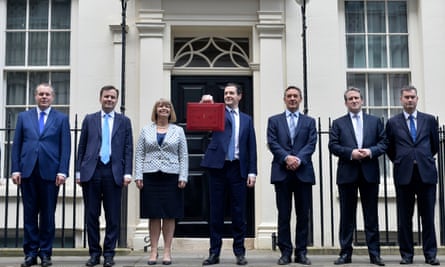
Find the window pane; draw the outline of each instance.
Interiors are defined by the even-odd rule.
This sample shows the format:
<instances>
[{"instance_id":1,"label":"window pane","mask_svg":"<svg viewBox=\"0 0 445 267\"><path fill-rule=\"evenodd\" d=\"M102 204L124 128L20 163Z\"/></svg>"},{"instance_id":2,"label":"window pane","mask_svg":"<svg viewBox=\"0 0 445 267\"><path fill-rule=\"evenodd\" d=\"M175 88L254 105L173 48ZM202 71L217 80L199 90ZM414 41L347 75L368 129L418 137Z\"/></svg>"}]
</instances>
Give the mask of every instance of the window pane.
<instances>
[{"instance_id":1,"label":"window pane","mask_svg":"<svg viewBox=\"0 0 445 267\"><path fill-rule=\"evenodd\" d=\"M59 0L55 1L53 0L52 3L52 11L51 16L52 14L51 27L53 29L69 29L70 27L71 1L69 0Z\"/></svg>"},{"instance_id":2,"label":"window pane","mask_svg":"<svg viewBox=\"0 0 445 267\"><path fill-rule=\"evenodd\" d=\"M408 32L407 25L407 9L406 2L404 1L391 1L389 2L388 3L388 16L389 32L392 33L406 33Z\"/></svg>"},{"instance_id":3,"label":"window pane","mask_svg":"<svg viewBox=\"0 0 445 267\"><path fill-rule=\"evenodd\" d=\"M11 122L11 129L15 129L16 128L16 124L18 116L19 113L25 111L25 108L6 108L6 122L10 114Z\"/></svg>"},{"instance_id":4,"label":"window pane","mask_svg":"<svg viewBox=\"0 0 445 267\"><path fill-rule=\"evenodd\" d=\"M49 81L49 76L48 72L30 72L29 75L29 104L35 104L35 100L34 93L37 86L38 85L42 83L48 83Z\"/></svg>"},{"instance_id":5,"label":"window pane","mask_svg":"<svg viewBox=\"0 0 445 267\"><path fill-rule=\"evenodd\" d=\"M390 36L390 51L391 67L396 68L408 68L409 66L408 41L408 37L406 36Z\"/></svg>"},{"instance_id":6,"label":"window pane","mask_svg":"<svg viewBox=\"0 0 445 267\"><path fill-rule=\"evenodd\" d=\"M26 25L26 0L8 0L7 3L7 29L25 29Z\"/></svg>"},{"instance_id":7,"label":"window pane","mask_svg":"<svg viewBox=\"0 0 445 267\"><path fill-rule=\"evenodd\" d=\"M25 32L7 32L6 35L6 53L5 64L8 66L12 66L25 65Z\"/></svg>"},{"instance_id":8,"label":"window pane","mask_svg":"<svg viewBox=\"0 0 445 267\"><path fill-rule=\"evenodd\" d=\"M54 104L63 105L69 105L70 101L69 94L70 76L70 72L54 72L52 73L51 74L51 83L55 91L56 95L55 94Z\"/></svg>"},{"instance_id":9,"label":"window pane","mask_svg":"<svg viewBox=\"0 0 445 267\"><path fill-rule=\"evenodd\" d=\"M373 33L382 33L386 32L385 27L385 2L376 2L372 1L367 3L367 12L368 32Z\"/></svg>"},{"instance_id":10,"label":"window pane","mask_svg":"<svg viewBox=\"0 0 445 267\"><path fill-rule=\"evenodd\" d=\"M49 4L48 0L29 0L29 28L32 29L48 29L48 14Z\"/></svg>"},{"instance_id":11,"label":"window pane","mask_svg":"<svg viewBox=\"0 0 445 267\"><path fill-rule=\"evenodd\" d=\"M345 17L346 22L345 24L347 33L363 33L365 32L364 15L364 6L363 2L347 1L345 4L346 15L345 13L346 19Z\"/></svg>"},{"instance_id":12,"label":"window pane","mask_svg":"<svg viewBox=\"0 0 445 267\"><path fill-rule=\"evenodd\" d=\"M388 118L387 111L386 109L380 109L371 108L368 112L373 115L378 117L379 118L385 118L385 122L387 118Z\"/></svg>"},{"instance_id":13,"label":"window pane","mask_svg":"<svg viewBox=\"0 0 445 267\"><path fill-rule=\"evenodd\" d=\"M369 74L368 79L368 92L369 106L386 106L388 102L387 100L387 96L386 91L387 86L386 74Z\"/></svg>"},{"instance_id":14,"label":"window pane","mask_svg":"<svg viewBox=\"0 0 445 267\"><path fill-rule=\"evenodd\" d=\"M50 61L52 66L57 65L69 65L70 57L70 32L52 32L51 35L51 48Z\"/></svg>"},{"instance_id":15,"label":"window pane","mask_svg":"<svg viewBox=\"0 0 445 267\"><path fill-rule=\"evenodd\" d=\"M364 74L358 74L348 73L347 76L347 87L355 87L360 89L361 91L362 89L362 94L364 94L364 91L366 87L366 75Z\"/></svg>"},{"instance_id":16,"label":"window pane","mask_svg":"<svg viewBox=\"0 0 445 267\"><path fill-rule=\"evenodd\" d=\"M400 100L399 102L400 96L400 90L402 87L410 84L409 79L409 75L407 74L392 74L390 75L389 75L390 105L392 106L396 106L400 105Z\"/></svg>"},{"instance_id":17,"label":"window pane","mask_svg":"<svg viewBox=\"0 0 445 267\"><path fill-rule=\"evenodd\" d=\"M32 66L46 66L47 64L47 56L48 36L48 32L30 32L29 35L29 45L28 51L29 49L28 60L28 64Z\"/></svg>"},{"instance_id":18,"label":"window pane","mask_svg":"<svg viewBox=\"0 0 445 267\"><path fill-rule=\"evenodd\" d=\"M387 67L386 41L385 36L369 36L368 42L369 56L369 68L382 68Z\"/></svg>"},{"instance_id":19,"label":"window pane","mask_svg":"<svg viewBox=\"0 0 445 267\"><path fill-rule=\"evenodd\" d=\"M6 90L7 98L6 105L25 105L26 103L26 73L24 72L11 72L7 73L7 83Z\"/></svg>"},{"instance_id":20,"label":"window pane","mask_svg":"<svg viewBox=\"0 0 445 267\"><path fill-rule=\"evenodd\" d=\"M347 36L347 41L346 39L347 45L347 57L348 67L351 68L362 68L366 67L365 41L365 37L363 36Z\"/></svg>"}]
</instances>

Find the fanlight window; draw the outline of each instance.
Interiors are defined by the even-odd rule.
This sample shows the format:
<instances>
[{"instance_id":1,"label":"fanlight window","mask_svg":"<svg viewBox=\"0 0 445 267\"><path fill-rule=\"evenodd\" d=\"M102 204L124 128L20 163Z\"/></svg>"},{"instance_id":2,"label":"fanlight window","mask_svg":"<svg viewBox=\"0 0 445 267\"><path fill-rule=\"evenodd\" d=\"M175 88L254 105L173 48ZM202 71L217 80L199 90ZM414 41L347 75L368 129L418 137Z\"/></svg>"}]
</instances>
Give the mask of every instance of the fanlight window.
<instances>
[{"instance_id":1,"label":"fanlight window","mask_svg":"<svg viewBox=\"0 0 445 267\"><path fill-rule=\"evenodd\" d=\"M248 38L235 38L213 37L197 37L195 38L176 38L174 44L174 59L176 68L249 68L249 42Z\"/></svg>"}]
</instances>

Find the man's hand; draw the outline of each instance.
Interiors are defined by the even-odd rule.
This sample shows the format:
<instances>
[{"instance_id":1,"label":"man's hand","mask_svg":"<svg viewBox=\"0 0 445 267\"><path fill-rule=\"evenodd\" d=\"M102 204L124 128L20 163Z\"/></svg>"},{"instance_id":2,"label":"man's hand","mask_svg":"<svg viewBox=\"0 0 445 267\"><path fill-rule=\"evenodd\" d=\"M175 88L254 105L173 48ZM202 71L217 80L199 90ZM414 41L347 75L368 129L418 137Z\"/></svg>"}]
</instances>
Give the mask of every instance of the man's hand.
<instances>
[{"instance_id":1,"label":"man's hand","mask_svg":"<svg viewBox=\"0 0 445 267\"><path fill-rule=\"evenodd\" d=\"M124 187L129 186L127 185L131 183L131 178L127 177L124 177L123 181L123 185L126 186Z\"/></svg>"},{"instance_id":2,"label":"man's hand","mask_svg":"<svg viewBox=\"0 0 445 267\"><path fill-rule=\"evenodd\" d=\"M21 184L21 174L13 174L12 176L12 180L14 184L19 185Z\"/></svg>"},{"instance_id":3,"label":"man's hand","mask_svg":"<svg viewBox=\"0 0 445 267\"><path fill-rule=\"evenodd\" d=\"M184 181L180 181L178 182L178 186L180 189L184 189L186 186L186 182Z\"/></svg>"},{"instance_id":4,"label":"man's hand","mask_svg":"<svg viewBox=\"0 0 445 267\"><path fill-rule=\"evenodd\" d=\"M254 176L248 176L247 181L247 187L252 188L255 186L256 181L256 177Z\"/></svg>"},{"instance_id":5,"label":"man's hand","mask_svg":"<svg viewBox=\"0 0 445 267\"><path fill-rule=\"evenodd\" d=\"M55 182L56 186L59 186L64 184L65 182L65 177L62 175L58 175L56 176L56 180Z\"/></svg>"},{"instance_id":6,"label":"man's hand","mask_svg":"<svg viewBox=\"0 0 445 267\"><path fill-rule=\"evenodd\" d=\"M286 158L286 169L294 171L300 166L300 162L297 157L292 155L288 155Z\"/></svg>"}]
</instances>

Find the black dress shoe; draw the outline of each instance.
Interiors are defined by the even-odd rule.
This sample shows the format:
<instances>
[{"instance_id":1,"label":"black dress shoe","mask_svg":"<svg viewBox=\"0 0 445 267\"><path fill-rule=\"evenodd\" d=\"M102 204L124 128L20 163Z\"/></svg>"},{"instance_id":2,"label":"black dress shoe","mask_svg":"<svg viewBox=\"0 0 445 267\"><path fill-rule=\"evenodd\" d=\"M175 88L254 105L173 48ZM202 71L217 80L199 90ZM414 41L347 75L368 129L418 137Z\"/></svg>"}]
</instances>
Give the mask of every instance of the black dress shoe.
<instances>
[{"instance_id":1,"label":"black dress shoe","mask_svg":"<svg viewBox=\"0 0 445 267\"><path fill-rule=\"evenodd\" d=\"M41 266L44 267L48 267L52 265L51 257L47 256L43 256L41 259Z\"/></svg>"},{"instance_id":2,"label":"black dress shoe","mask_svg":"<svg viewBox=\"0 0 445 267\"><path fill-rule=\"evenodd\" d=\"M351 263L351 256L347 254L341 254L338 259L334 261L335 266L336 265L340 265L347 264Z\"/></svg>"},{"instance_id":3,"label":"black dress shoe","mask_svg":"<svg viewBox=\"0 0 445 267\"><path fill-rule=\"evenodd\" d=\"M36 265L37 263L37 258L29 256L26 256L24 261L21 265L21 267L29 267L33 265Z\"/></svg>"},{"instance_id":4,"label":"black dress shoe","mask_svg":"<svg viewBox=\"0 0 445 267\"><path fill-rule=\"evenodd\" d=\"M85 264L85 266L91 267L96 265L100 264L100 258L95 256L91 256Z\"/></svg>"},{"instance_id":5,"label":"black dress shoe","mask_svg":"<svg viewBox=\"0 0 445 267\"><path fill-rule=\"evenodd\" d=\"M291 263L291 258L290 256L282 255L279 259L277 263L279 265L287 265Z\"/></svg>"},{"instance_id":6,"label":"black dress shoe","mask_svg":"<svg viewBox=\"0 0 445 267\"><path fill-rule=\"evenodd\" d=\"M305 265L311 265L311 261L308 259L306 255L302 254L301 255L297 255L295 258L295 263L297 263Z\"/></svg>"},{"instance_id":7,"label":"black dress shoe","mask_svg":"<svg viewBox=\"0 0 445 267\"><path fill-rule=\"evenodd\" d=\"M401 266L402 265L412 264L413 263L413 259L411 258L402 258L402 260L400 262Z\"/></svg>"},{"instance_id":8,"label":"black dress shoe","mask_svg":"<svg viewBox=\"0 0 445 267\"><path fill-rule=\"evenodd\" d=\"M215 254L210 254L208 258L207 259L203 261L202 265L211 265L218 264L220 262L219 255Z\"/></svg>"},{"instance_id":9,"label":"black dress shoe","mask_svg":"<svg viewBox=\"0 0 445 267\"><path fill-rule=\"evenodd\" d=\"M375 256L370 258L370 263L376 265L381 266L385 266L385 264L381 257L379 256Z\"/></svg>"},{"instance_id":10,"label":"black dress shoe","mask_svg":"<svg viewBox=\"0 0 445 267\"><path fill-rule=\"evenodd\" d=\"M113 259L113 257L104 257L104 262L103 266L106 267L110 267L114 265L115 263Z\"/></svg>"},{"instance_id":11,"label":"black dress shoe","mask_svg":"<svg viewBox=\"0 0 445 267\"><path fill-rule=\"evenodd\" d=\"M438 259L436 258L429 258L431 259L426 259L425 262L426 264L435 265L440 265L440 263Z\"/></svg>"},{"instance_id":12,"label":"black dress shoe","mask_svg":"<svg viewBox=\"0 0 445 267\"><path fill-rule=\"evenodd\" d=\"M240 255L236 256L236 264L239 265L247 265L248 262L247 261L244 255Z\"/></svg>"}]
</instances>

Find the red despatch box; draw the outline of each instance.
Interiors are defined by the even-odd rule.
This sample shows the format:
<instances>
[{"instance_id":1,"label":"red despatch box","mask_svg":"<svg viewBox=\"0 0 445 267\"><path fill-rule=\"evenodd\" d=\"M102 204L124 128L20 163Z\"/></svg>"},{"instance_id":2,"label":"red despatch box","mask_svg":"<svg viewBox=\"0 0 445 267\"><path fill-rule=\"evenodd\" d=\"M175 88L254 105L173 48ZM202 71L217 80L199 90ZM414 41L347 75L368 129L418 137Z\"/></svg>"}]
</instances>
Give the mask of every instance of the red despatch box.
<instances>
[{"instance_id":1,"label":"red despatch box","mask_svg":"<svg viewBox=\"0 0 445 267\"><path fill-rule=\"evenodd\" d=\"M224 131L225 115L225 107L224 103L216 103L212 104L206 103L187 103L187 123L186 128L190 131Z\"/></svg>"}]
</instances>

